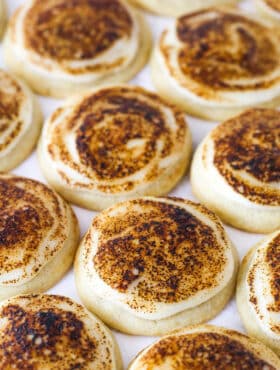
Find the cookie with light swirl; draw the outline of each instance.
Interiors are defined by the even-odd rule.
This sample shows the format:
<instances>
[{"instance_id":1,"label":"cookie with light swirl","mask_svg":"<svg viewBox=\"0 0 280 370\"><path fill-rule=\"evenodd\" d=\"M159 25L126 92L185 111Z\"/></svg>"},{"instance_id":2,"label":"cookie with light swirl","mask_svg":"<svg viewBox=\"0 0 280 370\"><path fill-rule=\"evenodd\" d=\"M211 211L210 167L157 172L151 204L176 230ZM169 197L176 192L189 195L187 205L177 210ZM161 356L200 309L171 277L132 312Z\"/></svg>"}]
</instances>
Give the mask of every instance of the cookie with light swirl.
<instances>
[{"instance_id":1,"label":"cookie with light swirl","mask_svg":"<svg viewBox=\"0 0 280 370\"><path fill-rule=\"evenodd\" d=\"M169 16L174 16L174 17L198 10L204 8L212 6L229 5L231 6L236 4L240 0L198 0L194 1L188 0L129 0L134 4L142 7L149 11L159 14Z\"/></svg>"},{"instance_id":2,"label":"cookie with light swirl","mask_svg":"<svg viewBox=\"0 0 280 370\"><path fill-rule=\"evenodd\" d=\"M272 27L273 26L279 27L280 21L280 4L279 0L255 0L256 5L257 9L258 10L261 17L271 23Z\"/></svg>"},{"instance_id":3,"label":"cookie with light swirl","mask_svg":"<svg viewBox=\"0 0 280 370\"><path fill-rule=\"evenodd\" d=\"M49 183L68 200L89 209L100 210L112 205L120 201L144 195L165 195L177 184L185 172L190 160L191 150L191 137L184 114L176 108L161 100L158 96L139 87L123 86L115 86L92 91L70 100L55 112L46 122L39 145L39 159L42 170Z\"/></svg>"},{"instance_id":4,"label":"cookie with light swirl","mask_svg":"<svg viewBox=\"0 0 280 370\"><path fill-rule=\"evenodd\" d=\"M85 308L68 298L61 296L37 294L39 295L20 295L7 300L0 304L0 369L33 370L51 370L55 369L64 370L82 369L87 370L122 370L122 363L118 347L111 333L102 322L88 312Z\"/></svg>"},{"instance_id":5,"label":"cookie with light swirl","mask_svg":"<svg viewBox=\"0 0 280 370\"><path fill-rule=\"evenodd\" d=\"M165 370L169 369L184 370L200 370L204 369L219 370L276 370L280 368L280 360L271 350L261 343L236 331L208 325L202 326L193 326L185 328L162 338L142 351L129 366L128 370Z\"/></svg>"},{"instance_id":6,"label":"cookie with light swirl","mask_svg":"<svg viewBox=\"0 0 280 370\"><path fill-rule=\"evenodd\" d=\"M6 63L13 72L27 81L34 90L41 94L61 98L101 85L124 82L130 80L144 65L148 58L151 46L151 37L149 29L142 15L124 0L28 0L16 11L9 24L8 31L5 38L4 51Z\"/></svg>"},{"instance_id":7,"label":"cookie with light swirl","mask_svg":"<svg viewBox=\"0 0 280 370\"><path fill-rule=\"evenodd\" d=\"M79 238L79 227L75 216L69 205L57 194L41 183L30 179L2 173L0 178L0 300L20 294L39 292L45 291L55 284L71 266Z\"/></svg>"},{"instance_id":8,"label":"cookie with light swirl","mask_svg":"<svg viewBox=\"0 0 280 370\"><path fill-rule=\"evenodd\" d=\"M79 248L75 260L75 276L78 292L86 307L110 326L125 333L140 335L161 335L189 324L201 323L212 318L223 309L233 294L238 263L236 251L229 240L219 219L205 207L187 200L175 198L162 198L146 197L119 203L101 213L94 219Z\"/></svg>"},{"instance_id":9,"label":"cookie with light swirl","mask_svg":"<svg viewBox=\"0 0 280 370\"><path fill-rule=\"evenodd\" d=\"M273 231L280 227L280 111L265 109L251 109L234 118L233 118L218 126L205 138L196 151L192 165L191 174L192 189L198 199L214 211L226 222L238 228L257 233L265 233Z\"/></svg>"},{"instance_id":10,"label":"cookie with light swirl","mask_svg":"<svg viewBox=\"0 0 280 370\"><path fill-rule=\"evenodd\" d=\"M164 31L153 54L152 63L152 78L159 93L170 101L177 104L191 114L204 118L214 120L224 120L248 108L256 105L271 108L277 107L280 103L280 33L236 11L216 8L210 8L193 13L178 18L170 28Z\"/></svg>"},{"instance_id":11,"label":"cookie with light swirl","mask_svg":"<svg viewBox=\"0 0 280 370\"><path fill-rule=\"evenodd\" d=\"M16 79L2 70L0 70L0 171L9 171L18 165L30 154L36 143L40 133L43 118L41 112L38 102L34 95L24 83Z\"/></svg>"},{"instance_id":12,"label":"cookie with light swirl","mask_svg":"<svg viewBox=\"0 0 280 370\"><path fill-rule=\"evenodd\" d=\"M6 7L5 0L0 0L0 38L4 32L6 26L7 18L7 12Z\"/></svg>"},{"instance_id":13,"label":"cookie with light swirl","mask_svg":"<svg viewBox=\"0 0 280 370\"><path fill-rule=\"evenodd\" d=\"M280 355L280 300L279 293L280 271L279 263L280 253L280 229L268 236L250 250L243 260L241 266L239 273L236 299L238 307L243 323L249 334L262 341Z\"/></svg>"}]
</instances>

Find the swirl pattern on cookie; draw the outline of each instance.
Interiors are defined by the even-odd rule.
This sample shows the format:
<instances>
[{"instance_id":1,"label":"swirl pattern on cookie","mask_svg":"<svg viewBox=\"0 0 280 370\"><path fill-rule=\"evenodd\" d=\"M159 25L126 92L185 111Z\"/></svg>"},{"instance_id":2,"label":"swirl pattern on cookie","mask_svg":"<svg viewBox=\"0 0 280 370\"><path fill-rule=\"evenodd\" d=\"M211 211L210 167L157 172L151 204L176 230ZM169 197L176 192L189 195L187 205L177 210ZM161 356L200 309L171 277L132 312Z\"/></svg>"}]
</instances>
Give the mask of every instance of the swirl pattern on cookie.
<instances>
[{"instance_id":1,"label":"swirl pattern on cookie","mask_svg":"<svg viewBox=\"0 0 280 370\"><path fill-rule=\"evenodd\" d=\"M20 82L16 80L3 70L0 70L0 171L7 171L16 166L20 161L24 159L34 146L40 130L41 124L40 112L36 112L38 108L30 91ZM14 158L15 154L17 150L21 151L22 155L18 155L18 158ZM25 139L29 141L29 143L24 143ZM23 144L25 148L21 148Z\"/></svg>"},{"instance_id":2,"label":"swirl pattern on cookie","mask_svg":"<svg viewBox=\"0 0 280 370\"><path fill-rule=\"evenodd\" d=\"M106 82L124 81L132 77L142 66L147 57L148 51L142 51L147 49L150 43L149 38L143 35L149 31L139 26L144 22L139 13L127 4L125 0L60 0L56 1L48 0L43 2L39 0L28 0L15 14L10 24L7 38L7 62L10 67L29 81L32 86L38 91L47 94L67 96L67 88L72 87L75 92ZM26 70L23 70L11 60L11 53L27 63ZM45 85L45 93L42 87L40 91L39 81L34 79L41 77L41 84ZM52 81L52 85L48 84L47 77ZM32 79L32 71L35 75ZM56 86L58 91L54 91Z\"/></svg>"},{"instance_id":3,"label":"swirl pattern on cookie","mask_svg":"<svg viewBox=\"0 0 280 370\"><path fill-rule=\"evenodd\" d=\"M14 146L15 146L18 139L21 136L31 123L26 120L21 116L29 109L32 115L32 109L30 108L30 104L21 86L4 71L0 69L0 79L1 83L0 94L0 132L1 136L0 149L0 155L2 156ZM32 120L30 116L28 120Z\"/></svg>"},{"instance_id":4,"label":"swirl pattern on cookie","mask_svg":"<svg viewBox=\"0 0 280 370\"><path fill-rule=\"evenodd\" d=\"M159 178L179 163L182 167L174 176L175 182L178 175L186 168L190 151L190 136L183 113L162 101L159 97L140 88L130 87L110 87L85 95L74 102L72 101L56 111L47 122L41 143L41 149L42 163L46 160L52 164L52 170L60 183L71 188L111 196L115 194L122 194L143 191Z\"/></svg>"},{"instance_id":5,"label":"swirl pattern on cookie","mask_svg":"<svg viewBox=\"0 0 280 370\"><path fill-rule=\"evenodd\" d=\"M235 331L206 325L204 326L190 327L179 331L164 337L159 340L140 353L133 362L128 370L175 368L178 370L191 369L218 369L216 370L229 369L276 370L280 364L279 360L275 354L263 345Z\"/></svg>"},{"instance_id":6,"label":"swirl pattern on cookie","mask_svg":"<svg viewBox=\"0 0 280 370\"><path fill-rule=\"evenodd\" d=\"M280 206L280 194L279 190L280 176L280 113L275 110L254 109L246 112L239 116L227 121L212 132L211 139L214 146L214 154L213 163L223 177L235 192L255 203L266 205ZM206 143L204 148L204 152L207 157L208 147Z\"/></svg>"},{"instance_id":7,"label":"swirl pattern on cookie","mask_svg":"<svg viewBox=\"0 0 280 370\"><path fill-rule=\"evenodd\" d=\"M262 326L262 330L272 338L279 341L280 335L280 322L279 318L280 308L279 287L280 275L279 263L278 263L280 255L280 231L278 231L258 246L255 250L250 261L246 279L249 303L250 307L257 319L258 325Z\"/></svg>"},{"instance_id":8,"label":"swirl pattern on cookie","mask_svg":"<svg viewBox=\"0 0 280 370\"><path fill-rule=\"evenodd\" d=\"M1 247L0 256L0 283L3 287L13 285L21 285L27 282L36 276L44 266L54 258L63 247L68 237L70 221L69 218L73 216L67 204L57 195L53 191L37 181L6 174L0 174L0 243Z\"/></svg>"},{"instance_id":9,"label":"swirl pattern on cookie","mask_svg":"<svg viewBox=\"0 0 280 370\"><path fill-rule=\"evenodd\" d=\"M95 294L110 302L116 302L126 310L138 317L150 320L161 320L198 305L210 299L224 288L233 277L235 266L232 248L219 221L214 214L198 204L174 198L141 198L118 204L103 212L95 218L91 227L85 237L80 249L80 257L82 273L86 275Z\"/></svg>"},{"instance_id":10,"label":"swirl pattern on cookie","mask_svg":"<svg viewBox=\"0 0 280 370\"><path fill-rule=\"evenodd\" d=\"M98 319L91 315L81 306L66 297L50 295L21 295L3 302L0 306L0 365L2 369L28 369L32 370L39 369L84 369L107 370L121 369L117 365L114 340L108 330Z\"/></svg>"},{"instance_id":11,"label":"swirl pattern on cookie","mask_svg":"<svg viewBox=\"0 0 280 370\"><path fill-rule=\"evenodd\" d=\"M157 51L157 63L172 82L177 89L181 89L181 94L185 93L187 98L196 101L202 101L206 104L218 103L224 106L256 104L271 100L280 95L280 57L279 36L263 25L237 12L226 11L216 8L210 8L180 17L173 27L163 32Z\"/></svg>"}]
</instances>

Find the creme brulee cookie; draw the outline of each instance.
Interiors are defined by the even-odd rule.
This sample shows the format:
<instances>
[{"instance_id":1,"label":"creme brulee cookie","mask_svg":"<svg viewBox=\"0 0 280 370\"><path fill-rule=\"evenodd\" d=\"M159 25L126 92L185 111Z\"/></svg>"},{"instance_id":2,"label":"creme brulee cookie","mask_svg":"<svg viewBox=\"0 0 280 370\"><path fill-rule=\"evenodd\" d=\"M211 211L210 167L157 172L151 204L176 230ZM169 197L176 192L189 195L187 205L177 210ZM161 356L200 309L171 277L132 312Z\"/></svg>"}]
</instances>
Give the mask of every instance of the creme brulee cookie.
<instances>
[{"instance_id":1,"label":"creme brulee cookie","mask_svg":"<svg viewBox=\"0 0 280 370\"><path fill-rule=\"evenodd\" d=\"M280 227L280 111L265 109L251 109L235 117L216 127L203 141L195 153L191 171L191 180L193 191L198 199L219 215L223 220L236 227L253 232L270 232Z\"/></svg>"},{"instance_id":2,"label":"creme brulee cookie","mask_svg":"<svg viewBox=\"0 0 280 370\"><path fill-rule=\"evenodd\" d=\"M5 40L4 52L7 65L16 74L24 78L37 93L57 97L65 97L96 86L127 81L133 77L145 64L149 55L151 44L151 38L149 29L142 15L124 0L27 0L16 12L10 22Z\"/></svg>"},{"instance_id":3,"label":"creme brulee cookie","mask_svg":"<svg viewBox=\"0 0 280 370\"><path fill-rule=\"evenodd\" d=\"M0 171L9 171L18 165L30 154L36 143L41 129L42 119L41 111L37 101L32 92L22 83L2 70L0 70Z\"/></svg>"},{"instance_id":4,"label":"creme brulee cookie","mask_svg":"<svg viewBox=\"0 0 280 370\"><path fill-rule=\"evenodd\" d=\"M138 87L126 86L115 86L92 91L68 101L52 115L45 125L39 147L39 157L41 167L49 183L68 200L84 207L96 210L101 210L119 201L143 195L163 195L167 193L174 187L184 174L189 164L192 146L190 132L187 126L185 115L175 107L163 101L156 95Z\"/></svg>"},{"instance_id":5,"label":"creme brulee cookie","mask_svg":"<svg viewBox=\"0 0 280 370\"><path fill-rule=\"evenodd\" d=\"M46 370L72 370L76 369L93 370L122 370L122 363L118 347L111 333L100 320L88 312L85 308L65 296L41 295L21 295L5 301L0 304L0 369L31 370L39 369Z\"/></svg>"},{"instance_id":6,"label":"creme brulee cookie","mask_svg":"<svg viewBox=\"0 0 280 370\"><path fill-rule=\"evenodd\" d=\"M79 230L77 220L71 208L60 196L44 185L34 180L2 173L0 177L0 300L19 294L45 291L55 284L71 266L79 238Z\"/></svg>"},{"instance_id":7,"label":"creme brulee cookie","mask_svg":"<svg viewBox=\"0 0 280 370\"><path fill-rule=\"evenodd\" d=\"M237 300L238 308L244 324L249 334L262 341L280 355L280 304L279 287L280 271L279 267L280 251L280 229L272 234L269 235L257 245L251 249L242 262L239 274L237 290Z\"/></svg>"},{"instance_id":8,"label":"creme brulee cookie","mask_svg":"<svg viewBox=\"0 0 280 370\"><path fill-rule=\"evenodd\" d=\"M261 343L236 331L208 325L203 326L193 326L185 328L162 338L142 351L131 364L128 369L131 370L169 370L173 369L180 370L275 370L280 369L280 360L271 350Z\"/></svg>"},{"instance_id":9,"label":"creme brulee cookie","mask_svg":"<svg viewBox=\"0 0 280 370\"><path fill-rule=\"evenodd\" d=\"M75 259L75 277L78 291L84 304L110 326L125 333L141 335L161 335L185 325L204 322L215 316L226 304L233 294L238 262L235 249L229 240L219 219L205 207L190 201L174 198L158 198L146 197L120 203L100 213L93 221L80 246Z\"/></svg>"},{"instance_id":10,"label":"creme brulee cookie","mask_svg":"<svg viewBox=\"0 0 280 370\"><path fill-rule=\"evenodd\" d=\"M239 12L215 8L211 8L183 16L175 21L171 27L164 31L155 49L152 60L152 78L159 93L170 101L177 104L191 114L214 120L221 120L226 119L248 108L256 105L271 108L277 107L280 103L280 34Z\"/></svg>"}]
</instances>

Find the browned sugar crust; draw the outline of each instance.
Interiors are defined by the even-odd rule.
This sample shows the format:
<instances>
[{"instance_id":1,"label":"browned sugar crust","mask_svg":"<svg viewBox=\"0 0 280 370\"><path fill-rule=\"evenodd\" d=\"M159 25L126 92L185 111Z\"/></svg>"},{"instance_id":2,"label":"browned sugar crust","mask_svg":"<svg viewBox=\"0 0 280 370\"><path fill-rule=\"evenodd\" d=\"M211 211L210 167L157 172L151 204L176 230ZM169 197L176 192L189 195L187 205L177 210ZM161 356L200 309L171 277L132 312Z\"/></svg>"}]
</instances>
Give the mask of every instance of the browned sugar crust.
<instances>
[{"instance_id":1,"label":"browned sugar crust","mask_svg":"<svg viewBox=\"0 0 280 370\"><path fill-rule=\"evenodd\" d=\"M279 262L280 260L280 231L277 236L272 240L268 247L266 251L266 257L265 261L268 265L270 270L271 275L270 282L271 289L271 293L274 299L274 304L269 307L270 311L280 313L280 266ZM278 327L279 333L280 331L280 327Z\"/></svg>"},{"instance_id":2,"label":"browned sugar crust","mask_svg":"<svg viewBox=\"0 0 280 370\"><path fill-rule=\"evenodd\" d=\"M266 184L280 182L280 114L277 110L259 109L252 109L234 118L227 121L214 130L211 136L215 147L214 164L220 173L234 190L248 199L259 204L280 206L280 195L279 190L265 187ZM244 171L251 176L265 185L256 186L239 175L240 171Z\"/></svg>"},{"instance_id":3,"label":"browned sugar crust","mask_svg":"<svg viewBox=\"0 0 280 370\"><path fill-rule=\"evenodd\" d=\"M107 339L104 333L102 339L99 341L90 334L82 318L84 314L84 309L67 298L58 296L21 296L26 301L24 305L11 301L3 306L0 312L1 320L5 320L0 332L0 369L7 369L30 370L38 370L43 368L51 369L56 368L60 370L77 369L87 369L90 364L98 358L99 347L106 344ZM105 370L111 369L111 361L110 354L105 352L104 359L104 367L101 368ZM79 311L75 313L66 309L59 308L56 304L64 303ZM96 329L102 336L102 330L97 323Z\"/></svg>"},{"instance_id":4,"label":"browned sugar crust","mask_svg":"<svg viewBox=\"0 0 280 370\"><path fill-rule=\"evenodd\" d=\"M192 83L183 80L173 67L171 63L171 57L172 49L169 45L165 46L166 33L163 33L160 44L160 48L171 74L184 86L188 87L198 95L207 98L213 98L218 91L242 91L268 88L276 83L276 78L266 77L280 67L280 54L273 37L275 37L268 28L240 14L227 12L220 9L210 8L183 16L177 20L176 30L178 39L182 44L177 53L177 57L181 72L190 79ZM261 77L261 81L253 81Z\"/></svg>"},{"instance_id":5,"label":"browned sugar crust","mask_svg":"<svg viewBox=\"0 0 280 370\"><path fill-rule=\"evenodd\" d=\"M208 332L204 333L200 333L172 336L163 339L154 346L143 356L142 360L145 365L145 370L151 370L158 366L162 366L172 360L173 365L176 370L185 370L189 369L198 370L204 369L227 370L277 370L272 365L263 360L256 354L247 349L245 345L235 339L233 339L228 336L213 332Z\"/></svg>"},{"instance_id":6,"label":"browned sugar crust","mask_svg":"<svg viewBox=\"0 0 280 370\"><path fill-rule=\"evenodd\" d=\"M20 118L21 110L23 104L26 98L22 89L17 82L13 79L6 73L0 69L0 135L1 139L0 148L0 153L6 149L21 132L23 129L23 123Z\"/></svg>"},{"instance_id":7,"label":"browned sugar crust","mask_svg":"<svg viewBox=\"0 0 280 370\"><path fill-rule=\"evenodd\" d=\"M201 291L213 288L219 283L217 276L223 271L225 263L225 248L227 244L222 226L213 214L201 206L188 201L178 200L183 204L190 204L215 223L223 241L218 240L214 230L179 205L169 204L158 201L138 199L126 203L126 212L116 216L102 214L102 218L96 217L92 226L99 232L99 239L98 248L93 261L95 269L103 281L114 289L122 293L127 292L133 282L140 279L137 286L133 288L134 301L129 303L133 308L137 308L137 297L152 302L170 303L183 301ZM87 234L85 242L90 248L93 234Z\"/></svg>"},{"instance_id":8,"label":"browned sugar crust","mask_svg":"<svg viewBox=\"0 0 280 370\"><path fill-rule=\"evenodd\" d=\"M24 19L24 26L25 46L41 56L60 62L67 61L79 61L96 58L109 49L120 39L130 37L133 23L129 13L123 4L118 0L39 0L35 0L32 6L28 11Z\"/></svg>"},{"instance_id":9,"label":"browned sugar crust","mask_svg":"<svg viewBox=\"0 0 280 370\"><path fill-rule=\"evenodd\" d=\"M271 241L266 248L265 253L265 258L264 262L268 267L269 274L268 279L270 287L270 293L273 298L273 303L267 306L269 312L279 314L280 310L280 268L279 264L280 254L280 231ZM250 270L247 278L247 282L249 286L250 296L250 301L254 308L257 314L260 315L259 307L261 303L256 292L254 287L255 285L256 272L259 268L257 262L250 268ZM280 326L271 324L270 329L276 333L280 333Z\"/></svg>"},{"instance_id":10,"label":"browned sugar crust","mask_svg":"<svg viewBox=\"0 0 280 370\"><path fill-rule=\"evenodd\" d=\"M264 0L266 4L272 8L272 9L280 12L280 4L279 0Z\"/></svg>"},{"instance_id":11,"label":"browned sugar crust","mask_svg":"<svg viewBox=\"0 0 280 370\"><path fill-rule=\"evenodd\" d=\"M158 154L157 142L161 141L163 145L158 160L164 159L179 148L183 148L187 130L184 114L172 106L168 105L155 95L140 88L113 87L101 90L87 97L76 107L74 112L53 130L51 142L48 147L48 151L53 161L61 161L74 170L92 179L94 184L88 184L88 189L92 186L103 192L112 193L131 190L141 182L149 182L157 178L163 169L159 167L159 163L155 163L146 174L145 178L133 181L126 180L120 184L110 184L110 181L123 179L140 171L150 164ZM76 147L79 155L80 163L74 162L64 142L65 132L75 132ZM176 121L176 133L172 134L161 109L163 105L172 111ZM59 117L63 113L63 109L55 112L50 121L51 126ZM64 172L59 172L64 181L71 185L73 180ZM128 146L134 140L140 140L142 145ZM74 185L86 187L85 185L77 183ZM99 183L106 180L106 185Z\"/></svg>"},{"instance_id":12,"label":"browned sugar crust","mask_svg":"<svg viewBox=\"0 0 280 370\"><path fill-rule=\"evenodd\" d=\"M65 227L65 206L51 190L39 182L20 177L12 176L0 175L0 275L12 272L17 269L21 269L22 273L22 279L36 274L42 266L36 261L36 257L42 242L45 237L49 234L49 240L57 240L57 246L51 248L47 245L42 253L47 261L62 247L67 237ZM13 279L5 283L16 283L17 281ZM31 263L31 269L26 268Z\"/></svg>"}]
</instances>

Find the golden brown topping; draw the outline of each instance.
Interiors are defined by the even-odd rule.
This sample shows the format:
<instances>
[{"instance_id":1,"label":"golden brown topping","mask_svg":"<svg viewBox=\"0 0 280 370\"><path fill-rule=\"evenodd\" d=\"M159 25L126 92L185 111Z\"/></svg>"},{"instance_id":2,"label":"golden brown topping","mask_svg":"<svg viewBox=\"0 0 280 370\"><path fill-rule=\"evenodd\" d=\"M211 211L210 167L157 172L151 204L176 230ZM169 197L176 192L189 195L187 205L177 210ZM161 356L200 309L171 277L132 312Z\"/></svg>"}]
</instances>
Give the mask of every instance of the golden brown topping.
<instances>
[{"instance_id":1,"label":"golden brown topping","mask_svg":"<svg viewBox=\"0 0 280 370\"><path fill-rule=\"evenodd\" d=\"M22 107L25 102L26 98L19 84L8 75L4 71L0 70L0 139L0 152L5 150L21 132L23 129L23 123L21 119L21 111Z\"/></svg>"},{"instance_id":2,"label":"golden brown topping","mask_svg":"<svg viewBox=\"0 0 280 370\"><path fill-rule=\"evenodd\" d=\"M130 36L132 27L132 20L127 10L119 0L53 0L35 0L32 6L26 14L24 28L26 46L42 56L60 61L76 60L76 61L89 59L97 57L110 48L119 40Z\"/></svg>"},{"instance_id":3,"label":"golden brown topping","mask_svg":"<svg viewBox=\"0 0 280 370\"><path fill-rule=\"evenodd\" d=\"M50 124L55 126L51 128L51 142L48 146L49 155L57 162L59 161L93 181L85 185L88 187L95 187L104 192L130 191L140 181L150 181L158 176L165 169L160 166L159 161L164 159L178 150L184 145L187 129L184 115L161 101L156 95L149 93L140 88L117 87L104 89L85 98L74 109L72 113L60 121L60 114L63 115L63 110L52 116ZM70 139L64 139L72 133L75 135L75 145L80 162L74 160L72 154L72 147L68 147ZM169 124L164 112L165 106L174 116L175 124ZM74 180L61 170L60 174L69 185ZM142 171L145 171L140 178L128 178ZM113 180L125 180L114 185ZM101 181L107 181L106 187Z\"/></svg>"},{"instance_id":4,"label":"golden brown topping","mask_svg":"<svg viewBox=\"0 0 280 370\"><path fill-rule=\"evenodd\" d=\"M85 325L85 320L89 321L89 317L86 318L84 309L67 298L58 296L50 296L34 295L32 296L21 296L11 300L2 306L0 313L1 326L0 339L0 365L1 369L35 370L44 369L52 369L56 368L60 370L77 369L92 369L93 363L98 364L96 369L107 370L111 368L110 360L107 362L102 362L104 366L100 367L100 362L108 360L108 352L101 352L108 343L108 339L99 326L99 324L92 321L90 328ZM96 338L92 335L95 329ZM103 360L97 359L99 357L103 357Z\"/></svg>"},{"instance_id":5,"label":"golden brown topping","mask_svg":"<svg viewBox=\"0 0 280 370\"><path fill-rule=\"evenodd\" d=\"M273 9L277 11L280 11L280 4L279 0L264 0L265 3Z\"/></svg>"},{"instance_id":6,"label":"golden brown topping","mask_svg":"<svg viewBox=\"0 0 280 370\"><path fill-rule=\"evenodd\" d=\"M275 84L280 78L272 74L280 69L279 39L267 28L261 24L256 22L237 13L226 12L220 9L210 8L182 16L177 20L176 31L180 45L175 47L168 39L168 33L163 34L161 41L161 50L171 73L180 83L193 91L199 96L215 98L217 91L253 90L266 88ZM176 53L178 65L174 61L174 49Z\"/></svg>"},{"instance_id":7,"label":"golden brown topping","mask_svg":"<svg viewBox=\"0 0 280 370\"><path fill-rule=\"evenodd\" d=\"M133 294L136 299L129 303L131 307L136 308L137 297L146 301L170 303L186 300L200 291L215 288L224 270L226 262L225 252L226 246L222 227L212 213L189 201L177 200L177 204L166 202L169 198L159 198L158 200L144 199L133 200L124 204L125 211L118 214L117 209L112 215L104 212L93 223L93 232L87 236L86 244L90 246L93 242L95 227L98 232L98 249L94 258L94 267L101 278L114 289L124 293L131 290L133 282ZM204 212L204 216L216 221L219 233L186 210L183 205L189 205L199 211Z\"/></svg>"},{"instance_id":8,"label":"golden brown topping","mask_svg":"<svg viewBox=\"0 0 280 370\"><path fill-rule=\"evenodd\" d=\"M276 205L280 205L280 194L277 188L264 188L266 184L275 183L280 183L280 114L277 110L259 109L249 110L235 118L229 120L214 130L211 136L214 142L215 147L214 164L221 174L236 192L249 199L260 204ZM254 185L247 180L242 174L243 171L265 185Z\"/></svg>"},{"instance_id":9,"label":"golden brown topping","mask_svg":"<svg viewBox=\"0 0 280 370\"><path fill-rule=\"evenodd\" d=\"M271 293L273 297L273 304L268 307L269 311L280 313L280 263L279 265L280 257L280 231L277 236L272 240L266 250L265 261L268 264L270 272L270 281ZM280 327L278 329L280 332Z\"/></svg>"},{"instance_id":10,"label":"golden brown topping","mask_svg":"<svg viewBox=\"0 0 280 370\"><path fill-rule=\"evenodd\" d=\"M260 244L256 249L251 252L252 255L247 276L247 282L249 290L249 298L253 309L261 321L273 332L279 335L280 331L279 319L277 318L280 312L280 270L279 266L280 250L280 232L277 232L268 242L265 238L264 244Z\"/></svg>"},{"instance_id":11,"label":"golden brown topping","mask_svg":"<svg viewBox=\"0 0 280 370\"><path fill-rule=\"evenodd\" d=\"M252 352L244 345L240 342L227 336L213 332L200 333L171 336L164 338L158 342L145 353L141 360L145 366L145 370L151 370L158 366L163 366L168 364L168 368L179 370L199 370L204 369L227 370L276 370L276 368L260 358L257 354Z\"/></svg>"},{"instance_id":12,"label":"golden brown topping","mask_svg":"<svg viewBox=\"0 0 280 370\"><path fill-rule=\"evenodd\" d=\"M35 181L14 176L0 175L0 271L1 283L15 283L19 280L32 277L64 244L65 239L67 238L65 225L66 219L65 206L53 192L42 184ZM46 243L44 248L41 246Z\"/></svg>"}]
</instances>

